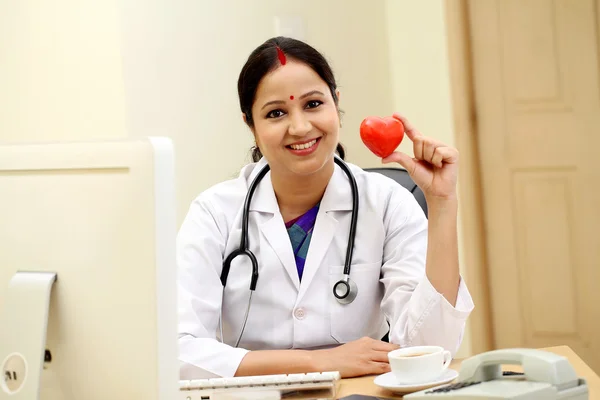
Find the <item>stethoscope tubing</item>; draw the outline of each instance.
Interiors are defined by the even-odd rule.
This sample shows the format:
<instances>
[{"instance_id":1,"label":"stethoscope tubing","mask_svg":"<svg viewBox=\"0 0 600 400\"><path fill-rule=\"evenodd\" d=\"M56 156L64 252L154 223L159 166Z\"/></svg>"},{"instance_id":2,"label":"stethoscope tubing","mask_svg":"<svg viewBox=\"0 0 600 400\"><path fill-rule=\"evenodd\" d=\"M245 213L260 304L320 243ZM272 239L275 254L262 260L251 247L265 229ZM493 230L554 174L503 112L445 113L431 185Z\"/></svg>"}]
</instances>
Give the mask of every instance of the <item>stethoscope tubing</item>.
<instances>
[{"instance_id":1,"label":"stethoscope tubing","mask_svg":"<svg viewBox=\"0 0 600 400\"><path fill-rule=\"evenodd\" d=\"M250 286L250 294L247 308L242 326L234 347L238 347L246 325L249 313L253 292L255 291L259 275L257 259L248 246L248 235L249 213L252 198L258 184L262 179L270 170L270 166L267 163L259 172L250 185L244 202L242 220L242 228L239 248L231 252L226 258L224 262L220 278L223 288L219 325L221 338L221 342L224 342L223 333L223 305L226 282L230 271L232 261L235 257L243 255L250 259L252 266L252 276ZM341 158L334 156L334 160L346 174L349 180L351 186L352 200L352 211L346 255L343 273L343 278L334 285L333 290L334 297L342 304L347 304L352 302L355 298L357 294L357 286L350 278L350 272L355 238L359 204L358 189L355 178L346 164ZM341 294L338 293L338 287L343 287L344 292Z\"/></svg>"}]
</instances>

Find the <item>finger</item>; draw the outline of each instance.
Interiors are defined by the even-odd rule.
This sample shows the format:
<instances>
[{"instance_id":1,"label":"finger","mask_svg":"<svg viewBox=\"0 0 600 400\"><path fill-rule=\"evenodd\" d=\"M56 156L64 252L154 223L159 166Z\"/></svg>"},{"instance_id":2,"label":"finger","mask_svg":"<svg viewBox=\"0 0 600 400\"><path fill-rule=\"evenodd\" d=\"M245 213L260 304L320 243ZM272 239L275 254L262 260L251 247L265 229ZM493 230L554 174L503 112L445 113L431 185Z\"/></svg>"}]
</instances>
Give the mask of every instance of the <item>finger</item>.
<instances>
[{"instance_id":1,"label":"finger","mask_svg":"<svg viewBox=\"0 0 600 400\"><path fill-rule=\"evenodd\" d=\"M431 164L439 168L443 168L443 152L439 151L444 148L442 147L437 147L435 150L431 160Z\"/></svg>"},{"instance_id":2,"label":"finger","mask_svg":"<svg viewBox=\"0 0 600 400\"><path fill-rule=\"evenodd\" d=\"M386 373L391 372L391 368L389 364L390 363L373 363L372 366L372 374L382 374Z\"/></svg>"},{"instance_id":3,"label":"finger","mask_svg":"<svg viewBox=\"0 0 600 400\"><path fill-rule=\"evenodd\" d=\"M370 360L376 362L388 363L389 361L388 354L391 350L389 351L373 351L370 355Z\"/></svg>"},{"instance_id":4,"label":"finger","mask_svg":"<svg viewBox=\"0 0 600 400\"><path fill-rule=\"evenodd\" d=\"M424 158L425 137L421 136L420 137L416 137L413 141L413 149L414 157L418 160L423 160Z\"/></svg>"},{"instance_id":5,"label":"finger","mask_svg":"<svg viewBox=\"0 0 600 400\"><path fill-rule=\"evenodd\" d=\"M379 340L375 340L372 346L373 350L389 352L397 349L401 347L397 344L395 344Z\"/></svg>"},{"instance_id":6,"label":"finger","mask_svg":"<svg viewBox=\"0 0 600 400\"><path fill-rule=\"evenodd\" d=\"M399 164L411 174L412 174L416 167L416 163L414 159L404 153L400 152L395 152L390 155L382 159L382 163L386 164L387 163L395 162Z\"/></svg>"},{"instance_id":7,"label":"finger","mask_svg":"<svg viewBox=\"0 0 600 400\"><path fill-rule=\"evenodd\" d=\"M413 142L416 137L422 136L422 135L404 116L399 113L393 113L392 117L400 121L403 125L405 130L405 133Z\"/></svg>"},{"instance_id":8,"label":"finger","mask_svg":"<svg viewBox=\"0 0 600 400\"><path fill-rule=\"evenodd\" d=\"M436 149L435 156L437 162L438 158L440 160L439 165L432 161L433 164L441 167L444 162L449 164L458 162L458 158L459 154L457 149L449 147L441 146Z\"/></svg>"},{"instance_id":9,"label":"finger","mask_svg":"<svg viewBox=\"0 0 600 400\"><path fill-rule=\"evenodd\" d=\"M432 140L425 140L423 146L423 160L428 162L431 163L435 153L436 149L437 148L441 146L441 145Z\"/></svg>"}]
</instances>

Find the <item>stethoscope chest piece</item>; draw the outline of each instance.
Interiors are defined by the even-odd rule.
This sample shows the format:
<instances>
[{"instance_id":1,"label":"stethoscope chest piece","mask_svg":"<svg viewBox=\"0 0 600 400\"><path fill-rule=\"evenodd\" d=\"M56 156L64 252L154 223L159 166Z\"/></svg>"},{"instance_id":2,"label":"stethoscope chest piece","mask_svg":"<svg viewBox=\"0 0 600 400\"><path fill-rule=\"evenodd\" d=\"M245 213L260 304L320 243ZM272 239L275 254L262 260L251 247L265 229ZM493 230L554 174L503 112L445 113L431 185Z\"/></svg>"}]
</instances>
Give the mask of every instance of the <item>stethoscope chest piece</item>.
<instances>
[{"instance_id":1,"label":"stethoscope chest piece","mask_svg":"<svg viewBox=\"0 0 600 400\"><path fill-rule=\"evenodd\" d=\"M358 292L356 283L350 279L349 275L345 275L343 279L339 280L333 287L333 293L338 302L342 304L348 304L352 302L356 297Z\"/></svg>"}]
</instances>

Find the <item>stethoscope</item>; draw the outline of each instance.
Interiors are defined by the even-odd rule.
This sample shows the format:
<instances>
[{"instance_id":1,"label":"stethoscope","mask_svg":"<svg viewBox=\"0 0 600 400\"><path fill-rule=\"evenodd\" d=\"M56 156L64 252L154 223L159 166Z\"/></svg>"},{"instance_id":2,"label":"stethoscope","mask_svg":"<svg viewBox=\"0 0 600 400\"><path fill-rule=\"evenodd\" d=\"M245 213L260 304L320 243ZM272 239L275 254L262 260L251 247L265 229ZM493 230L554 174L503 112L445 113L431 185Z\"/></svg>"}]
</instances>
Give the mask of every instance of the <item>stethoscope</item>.
<instances>
[{"instance_id":1,"label":"stethoscope","mask_svg":"<svg viewBox=\"0 0 600 400\"><path fill-rule=\"evenodd\" d=\"M242 327L235 346L238 347L246 325L253 293L256 288L259 275L257 259L248 246L248 220L250 204L255 190L258 184L270 169L268 164L262 168L252 182L249 188L245 199L242 217L242 228L239 248L228 255L224 262L220 279L223 286L223 296L224 298L225 287L231 264L234 258L241 255L247 256L250 260L252 265L252 275L250 285L250 295ZM358 190L355 178L346 164L342 159L335 155L334 160L347 175L351 186L352 198L352 210L348 242L343 273L343 277L333 285L333 294L339 303L344 304L349 304L356 298L358 289L355 282L350 279L350 273L356 230L356 225L359 205L358 196ZM220 326L221 342L223 342L222 311L223 308L221 304Z\"/></svg>"}]
</instances>

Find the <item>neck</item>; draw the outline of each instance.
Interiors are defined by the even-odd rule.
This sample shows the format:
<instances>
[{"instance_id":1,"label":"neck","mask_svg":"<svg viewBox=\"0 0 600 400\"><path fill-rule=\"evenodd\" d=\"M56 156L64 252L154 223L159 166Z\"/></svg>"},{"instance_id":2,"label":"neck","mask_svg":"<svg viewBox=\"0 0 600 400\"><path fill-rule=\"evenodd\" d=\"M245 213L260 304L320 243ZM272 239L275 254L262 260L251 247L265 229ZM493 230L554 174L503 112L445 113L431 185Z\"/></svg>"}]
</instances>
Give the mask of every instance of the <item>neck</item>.
<instances>
[{"instance_id":1,"label":"neck","mask_svg":"<svg viewBox=\"0 0 600 400\"><path fill-rule=\"evenodd\" d=\"M334 162L332 158L321 170L309 176L301 176L271 171L271 179L274 190L282 216L285 222L289 221L300 216L320 202L334 170Z\"/></svg>"}]
</instances>

